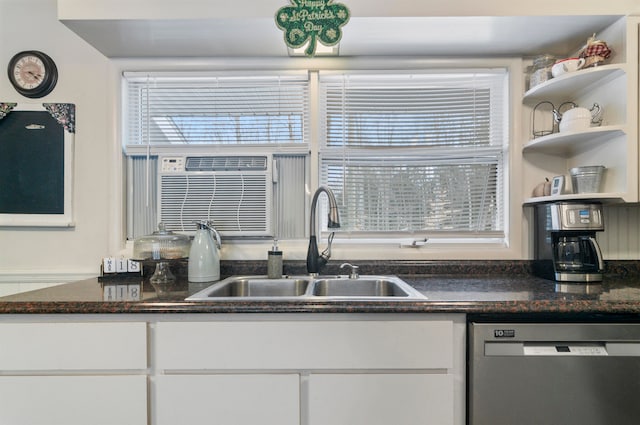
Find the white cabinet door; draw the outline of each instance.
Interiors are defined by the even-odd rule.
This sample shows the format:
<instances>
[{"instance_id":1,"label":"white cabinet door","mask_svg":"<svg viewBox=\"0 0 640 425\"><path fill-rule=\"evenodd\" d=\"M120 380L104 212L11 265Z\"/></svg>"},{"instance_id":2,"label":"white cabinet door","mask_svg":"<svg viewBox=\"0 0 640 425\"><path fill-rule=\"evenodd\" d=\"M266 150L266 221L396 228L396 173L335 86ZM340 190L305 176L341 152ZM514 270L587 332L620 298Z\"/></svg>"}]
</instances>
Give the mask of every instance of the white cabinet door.
<instances>
[{"instance_id":1,"label":"white cabinet door","mask_svg":"<svg viewBox=\"0 0 640 425\"><path fill-rule=\"evenodd\" d=\"M152 403L156 425L175 425L179 424L198 425L209 425L213 424L228 425L299 425L300 417L299 376L295 374L226 374L224 375L164 375L156 377L154 381L154 394Z\"/></svg>"},{"instance_id":2,"label":"white cabinet door","mask_svg":"<svg viewBox=\"0 0 640 425\"><path fill-rule=\"evenodd\" d=\"M164 370L201 369L276 369L280 370L327 369L447 369L453 368L453 323L449 320L354 320L352 315L351 320L279 321L262 322L258 321L234 322L162 322L157 324L156 337L157 367Z\"/></svg>"},{"instance_id":3,"label":"white cabinet door","mask_svg":"<svg viewBox=\"0 0 640 425\"><path fill-rule=\"evenodd\" d=\"M274 315L266 317L251 315L207 321L160 321L150 327L153 371L151 405L152 425L172 425L178 423L193 425L218 423L225 425L263 424L346 425L460 425L464 423L464 336L465 320L463 315Z\"/></svg>"},{"instance_id":4,"label":"white cabinet door","mask_svg":"<svg viewBox=\"0 0 640 425\"><path fill-rule=\"evenodd\" d=\"M453 386L453 377L449 375L427 374L317 374L309 376L309 402L308 425L425 425L429 424L450 425L454 423Z\"/></svg>"},{"instance_id":5,"label":"white cabinet door","mask_svg":"<svg viewBox=\"0 0 640 425\"><path fill-rule=\"evenodd\" d=\"M0 370L20 371L31 370L88 370L145 369L147 365L146 323L105 323L93 322L91 323L0 323Z\"/></svg>"},{"instance_id":6,"label":"white cabinet door","mask_svg":"<svg viewBox=\"0 0 640 425\"><path fill-rule=\"evenodd\" d=\"M147 425L147 420L147 376L0 376L0 424L15 425Z\"/></svg>"}]
</instances>

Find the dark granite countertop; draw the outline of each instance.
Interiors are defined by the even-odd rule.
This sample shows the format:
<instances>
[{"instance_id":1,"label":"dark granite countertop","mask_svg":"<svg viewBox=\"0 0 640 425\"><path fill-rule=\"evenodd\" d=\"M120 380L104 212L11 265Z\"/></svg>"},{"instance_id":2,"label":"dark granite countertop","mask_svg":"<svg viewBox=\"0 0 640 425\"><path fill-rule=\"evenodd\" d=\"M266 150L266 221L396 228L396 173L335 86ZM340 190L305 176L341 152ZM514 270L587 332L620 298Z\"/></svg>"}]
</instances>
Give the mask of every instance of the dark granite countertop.
<instances>
[{"instance_id":1,"label":"dark granite countertop","mask_svg":"<svg viewBox=\"0 0 640 425\"><path fill-rule=\"evenodd\" d=\"M177 285L160 294L149 282L147 278L107 279L94 278L0 298L0 314L65 314L140 313L366 313L460 313L480 315L504 314L623 315L640 316L640 276L638 262L610 262L603 282L595 284L563 284L531 276L525 262L456 262L384 264L371 265L363 274L396 274L426 296L427 300L405 301L346 301L317 299L250 301L185 301L184 298L203 287L188 284L185 279L179 279ZM132 285L140 288L140 299L135 301L105 301L105 286ZM264 274L261 270L245 266L234 268L235 274L223 269L224 275ZM295 267L288 271L296 272Z\"/></svg>"}]
</instances>

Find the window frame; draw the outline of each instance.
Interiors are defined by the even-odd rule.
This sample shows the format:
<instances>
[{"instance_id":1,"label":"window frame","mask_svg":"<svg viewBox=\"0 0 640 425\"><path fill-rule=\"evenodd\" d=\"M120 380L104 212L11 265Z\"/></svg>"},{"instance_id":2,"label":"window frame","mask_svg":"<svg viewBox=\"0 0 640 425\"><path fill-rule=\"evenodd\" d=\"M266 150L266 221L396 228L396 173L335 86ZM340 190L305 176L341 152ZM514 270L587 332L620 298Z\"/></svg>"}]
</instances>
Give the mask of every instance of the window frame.
<instances>
[{"instance_id":1,"label":"window frame","mask_svg":"<svg viewBox=\"0 0 640 425\"><path fill-rule=\"evenodd\" d=\"M495 210L497 222L506 221L504 217L508 195L501 189L504 183L501 177L508 165L507 155L509 149L506 136L508 125L504 116L508 107L508 88L504 82L509 76L505 67L474 69L464 69L457 67L452 69L428 69L385 72L378 70L360 71L319 72L320 85L321 89L318 98L321 103L325 98L322 87L326 86L327 100L331 100L330 104L320 106L321 111L326 113L326 117L336 117L339 123L343 123L339 110L344 107L342 96L350 89L355 90L345 98L355 100L354 109L349 112L349 120L356 122L362 119L368 120L367 114L378 112L387 105L386 97L397 98L399 91L409 90L414 86L422 88L429 87L450 89L449 81L456 81L455 91L464 90L471 90L474 94L478 87L492 87L488 93L492 102L498 100L505 109L491 107L490 123L486 137L481 139L489 143L485 146L467 142L479 139L475 137L462 139L468 143L460 143L454 138L447 137L445 144L429 145L414 142L408 143L406 138L400 139L400 145L391 145L382 137L372 144L368 143L368 130L356 134L355 144L351 146L345 141L344 133L333 129L330 133L322 134L320 149L320 163L322 184L332 187L326 180L330 177L324 173L324 165L333 164L334 168L344 167L346 163L360 164L364 167L373 160L387 162L385 166L389 166L394 162L393 158L398 158L400 167L425 166L421 174L433 167L458 164L456 158L469 166L476 161L468 153L479 153L492 160L482 160L485 165L502 164L498 169L497 179L494 184L499 204ZM477 240L493 243L503 237L505 231L497 229L491 231L465 230L455 230L429 229L398 231L349 231L358 238L363 236L375 240L400 242L408 237L414 237L418 240L439 239L466 241ZM411 140L420 135L420 131L413 133L404 133L406 127L399 128L394 125L388 127L383 121L382 128L388 130L399 131L403 134L413 134ZM376 103L376 108L368 110L368 103L363 103L363 96L369 96L369 86L376 94L370 101ZM412 96L424 107L428 105L427 98L431 96L431 91L422 91L429 96ZM465 99L456 94L454 106L464 113L468 113L469 109L460 109L459 100ZM448 214L434 217L439 220L450 220L452 216ZM321 130L330 131L321 113L319 118L324 125ZM445 196L439 200L449 202L455 201L455 197ZM446 101L450 101L452 92L447 92ZM451 171L459 176L461 169ZM484 103L488 108L491 103L485 99ZM492 91L498 88L498 98ZM401 158L412 158L403 163ZM419 178L428 185L429 177L425 180ZM480 86L476 85L476 79L480 79ZM384 98L377 97L379 93L383 93ZM347 131L351 131L351 126L345 126ZM473 105L475 114L475 102L464 106ZM459 151L452 154L452 148ZM375 218L380 212L373 212ZM339 125L338 130L345 128ZM476 218L482 217L481 212ZM328 234L323 227L323 233ZM392 204L386 207L393 208ZM394 196L392 192L387 195Z\"/></svg>"},{"instance_id":2,"label":"window frame","mask_svg":"<svg viewBox=\"0 0 640 425\"><path fill-rule=\"evenodd\" d=\"M509 199L505 212L505 239L500 242L480 243L463 239L435 240L423 245L418 242L419 249L402 249L414 242L412 238L391 241L374 238L353 238L347 234L337 234L333 246L333 259L374 259L401 260L424 259L521 259L526 251L523 245L526 222L521 202L521 192L523 160L514 141L520 136L522 108L519 96L524 90L522 58L434 58L414 57L392 58L362 57L358 58L322 58L293 60L289 58L251 59L201 59L195 60L169 59L146 60L114 59L113 85L122 88L120 79L123 72L128 71L170 70L177 71L198 70L207 71L212 70L227 71L236 69L251 72L255 69L274 69L311 70L312 75L318 70L330 70L339 71L347 69L376 69L399 70L410 68L464 68L507 67L509 75L509 101L507 125L509 148L504 176L504 187ZM271 241L244 241L228 244L222 249L226 259L263 259L265 247L270 246ZM319 131L317 119L310 122L311 131L309 169L310 173L307 194L308 202L319 183ZM118 167L114 197L121 197L122 191L117 188L124 187L125 165L122 149L122 134L123 122L122 111L115 111L115 121L116 132L113 153ZM305 257L308 240L281 241L280 245L288 254L287 259L301 259ZM125 218L117 212L124 209L124 199L119 199L118 203L114 204L114 228L124 229ZM131 246L124 237L115 235L112 239L112 244L125 247L125 253ZM311 80L311 98L317 98L317 81ZM114 104L122 104L122 90L115 95ZM317 106L311 105L312 113ZM511 170L519 170L516 174Z\"/></svg>"}]
</instances>

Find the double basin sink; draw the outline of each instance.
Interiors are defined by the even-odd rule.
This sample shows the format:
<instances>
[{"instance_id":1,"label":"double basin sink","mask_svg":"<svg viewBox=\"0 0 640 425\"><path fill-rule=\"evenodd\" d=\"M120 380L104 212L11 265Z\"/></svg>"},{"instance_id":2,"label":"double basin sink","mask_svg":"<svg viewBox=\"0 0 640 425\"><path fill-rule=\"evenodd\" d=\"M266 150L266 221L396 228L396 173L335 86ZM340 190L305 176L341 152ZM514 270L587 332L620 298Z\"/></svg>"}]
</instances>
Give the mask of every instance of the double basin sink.
<instances>
[{"instance_id":1,"label":"double basin sink","mask_svg":"<svg viewBox=\"0 0 640 425\"><path fill-rule=\"evenodd\" d=\"M260 300L275 299L279 300L288 299L333 299L354 300L359 299L376 300L425 300L426 297L396 276L380 276L364 275L355 278L347 276L321 276L317 277L303 276L290 276L274 279L270 279L264 276L233 276L218 282L188 297L188 301L205 301L239 299L247 300L252 299Z\"/></svg>"}]
</instances>

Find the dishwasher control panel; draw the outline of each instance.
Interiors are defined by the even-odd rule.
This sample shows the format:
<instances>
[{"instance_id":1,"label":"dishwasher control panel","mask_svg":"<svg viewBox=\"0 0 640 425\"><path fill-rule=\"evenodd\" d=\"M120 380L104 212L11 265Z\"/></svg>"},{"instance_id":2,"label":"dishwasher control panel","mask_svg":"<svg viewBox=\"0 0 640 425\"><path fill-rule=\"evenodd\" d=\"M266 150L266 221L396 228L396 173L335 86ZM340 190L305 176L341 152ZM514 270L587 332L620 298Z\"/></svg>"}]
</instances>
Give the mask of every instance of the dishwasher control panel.
<instances>
[{"instance_id":1,"label":"dishwasher control panel","mask_svg":"<svg viewBox=\"0 0 640 425\"><path fill-rule=\"evenodd\" d=\"M525 344L523 348L525 356L607 356L608 354L605 345L583 345L561 344L548 345L550 344L541 345Z\"/></svg>"}]
</instances>

